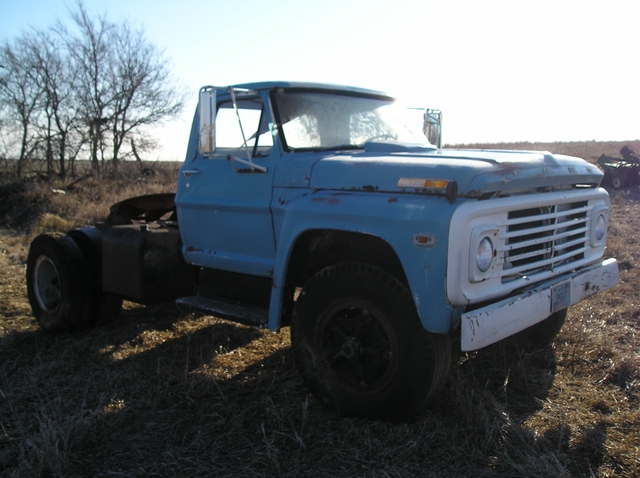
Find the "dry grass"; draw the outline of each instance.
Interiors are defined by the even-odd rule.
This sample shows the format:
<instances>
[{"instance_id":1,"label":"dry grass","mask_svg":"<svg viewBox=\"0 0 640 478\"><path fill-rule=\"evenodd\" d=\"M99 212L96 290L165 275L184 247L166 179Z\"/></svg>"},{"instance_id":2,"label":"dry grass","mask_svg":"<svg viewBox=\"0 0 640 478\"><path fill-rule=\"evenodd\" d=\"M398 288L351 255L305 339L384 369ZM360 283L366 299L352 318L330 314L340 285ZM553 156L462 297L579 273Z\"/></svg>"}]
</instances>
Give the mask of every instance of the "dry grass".
<instances>
[{"instance_id":1,"label":"dry grass","mask_svg":"<svg viewBox=\"0 0 640 478\"><path fill-rule=\"evenodd\" d=\"M111 205L127 198L147 194L174 191L179 163L152 163L148 166L137 163L121 163L117 172L107 170L100 176L92 175L90 170L79 177L65 180L43 178L39 173L25 174L24 178L18 179L9 174L0 175L0 226L14 230L37 233L62 227L66 231L68 226L75 227L96 222L105 218ZM78 167L87 170L88 166Z\"/></svg>"},{"instance_id":2,"label":"dry grass","mask_svg":"<svg viewBox=\"0 0 640 478\"><path fill-rule=\"evenodd\" d=\"M9 477L40 476L214 476L519 477L640 476L640 296L639 261L640 191L620 190L612 196L612 221L607 255L617 257L621 267L620 286L572 308L566 325L553 346L538 352L519 355L498 346L460 357L436 405L408 423L395 424L342 418L333 414L307 392L298 375L290 353L288 328L277 334L236 325L172 305L145 307L127 304L116 322L96 329L50 335L36 328L25 294L24 271L29 237L42 226L67 228L104 215L109 204L126 196L171 189L161 176L138 183L135 175L130 187L118 182L87 183L64 196L50 193L51 185L32 183L8 200L22 204L24 194L39 202L37 214L29 212L0 231L0 429L0 475ZM602 143L578 143L572 153L592 157L608 151ZM0 196L0 208L8 198ZM589 154L577 153L591 147Z\"/></svg>"}]
</instances>

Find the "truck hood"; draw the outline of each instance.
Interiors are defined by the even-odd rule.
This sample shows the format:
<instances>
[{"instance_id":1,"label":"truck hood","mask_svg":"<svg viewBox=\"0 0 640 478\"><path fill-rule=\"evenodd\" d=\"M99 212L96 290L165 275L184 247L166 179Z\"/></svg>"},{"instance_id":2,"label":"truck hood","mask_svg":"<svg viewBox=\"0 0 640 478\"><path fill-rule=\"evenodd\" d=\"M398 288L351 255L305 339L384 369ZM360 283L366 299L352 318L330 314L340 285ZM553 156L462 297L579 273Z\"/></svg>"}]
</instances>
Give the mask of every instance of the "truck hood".
<instances>
[{"instance_id":1,"label":"truck hood","mask_svg":"<svg viewBox=\"0 0 640 478\"><path fill-rule=\"evenodd\" d=\"M422 179L456 181L459 196L476 197L492 194L514 193L532 191L538 188L564 188L576 185L599 185L604 174L595 166L579 158L536 151L436 149L415 145L386 142L372 142L365 144L364 150L341 152L325 157L314 164L309 185L314 189L371 190L389 192L412 192L416 190L398 186L401 178L404 184L412 184Z\"/></svg>"}]
</instances>

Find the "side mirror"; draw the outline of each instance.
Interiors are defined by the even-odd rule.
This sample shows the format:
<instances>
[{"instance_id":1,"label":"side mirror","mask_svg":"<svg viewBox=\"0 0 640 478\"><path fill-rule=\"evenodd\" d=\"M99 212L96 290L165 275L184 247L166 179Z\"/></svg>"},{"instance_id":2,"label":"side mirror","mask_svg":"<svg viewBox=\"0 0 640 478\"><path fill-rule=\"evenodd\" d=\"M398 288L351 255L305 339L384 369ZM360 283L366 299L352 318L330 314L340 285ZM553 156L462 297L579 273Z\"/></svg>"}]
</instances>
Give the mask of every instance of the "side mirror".
<instances>
[{"instance_id":1,"label":"side mirror","mask_svg":"<svg viewBox=\"0 0 640 478\"><path fill-rule=\"evenodd\" d=\"M199 152L202 156L209 157L215 153L216 146L215 135L216 99L216 90L211 87L203 87L199 93L199 102L198 106L199 110Z\"/></svg>"},{"instance_id":2,"label":"side mirror","mask_svg":"<svg viewBox=\"0 0 640 478\"><path fill-rule=\"evenodd\" d=\"M423 132L427 138L429 142L439 149L442 147L442 111L435 109L427 109L424 116Z\"/></svg>"}]
</instances>

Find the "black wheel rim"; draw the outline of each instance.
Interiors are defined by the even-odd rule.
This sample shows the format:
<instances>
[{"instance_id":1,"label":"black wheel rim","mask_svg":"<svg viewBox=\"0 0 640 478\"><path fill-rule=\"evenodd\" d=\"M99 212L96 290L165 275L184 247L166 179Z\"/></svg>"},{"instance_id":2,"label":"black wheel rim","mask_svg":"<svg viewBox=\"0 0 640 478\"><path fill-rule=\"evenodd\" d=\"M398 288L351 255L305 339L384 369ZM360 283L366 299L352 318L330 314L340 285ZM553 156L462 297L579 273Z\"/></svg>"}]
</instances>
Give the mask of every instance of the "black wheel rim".
<instances>
[{"instance_id":1,"label":"black wheel rim","mask_svg":"<svg viewBox=\"0 0 640 478\"><path fill-rule=\"evenodd\" d=\"M330 376L342 386L350 390L366 394L375 394L389 383L395 374L399 357L397 343L388 320L381 312L370 304L359 300L344 300L333 304L320 318L318 322L316 345L321 357L324 373Z\"/></svg>"}]
</instances>

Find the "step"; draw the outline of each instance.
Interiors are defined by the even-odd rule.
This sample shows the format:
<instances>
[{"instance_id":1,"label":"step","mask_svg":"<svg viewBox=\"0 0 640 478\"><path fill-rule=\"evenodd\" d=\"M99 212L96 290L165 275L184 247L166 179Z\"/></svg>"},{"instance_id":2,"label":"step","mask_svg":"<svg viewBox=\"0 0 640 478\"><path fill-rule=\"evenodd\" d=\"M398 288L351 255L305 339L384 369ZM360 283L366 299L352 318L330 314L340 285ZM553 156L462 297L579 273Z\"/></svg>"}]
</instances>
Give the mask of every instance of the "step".
<instances>
[{"instance_id":1,"label":"step","mask_svg":"<svg viewBox=\"0 0 640 478\"><path fill-rule=\"evenodd\" d=\"M206 311L218 317L249 325L262 327L267 325L268 321L268 309L252 305L233 303L218 299L207 298L199 296L183 297L176 300L177 303L190 306L200 310Z\"/></svg>"}]
</instances>

